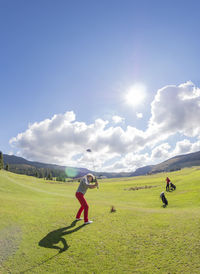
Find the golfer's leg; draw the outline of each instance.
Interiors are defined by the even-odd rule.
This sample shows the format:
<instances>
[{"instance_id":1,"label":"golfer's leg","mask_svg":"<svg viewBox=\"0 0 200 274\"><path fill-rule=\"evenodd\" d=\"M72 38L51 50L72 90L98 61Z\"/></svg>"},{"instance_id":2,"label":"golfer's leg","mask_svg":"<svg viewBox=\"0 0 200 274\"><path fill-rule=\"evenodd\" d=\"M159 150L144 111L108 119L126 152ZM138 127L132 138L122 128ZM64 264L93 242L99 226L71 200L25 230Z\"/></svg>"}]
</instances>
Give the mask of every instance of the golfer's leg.
<instances>
[{"instance_id":1,"label":"golfer's leg","mask_svg":"<svg viewBox=\"0 0 200 274\"><path fill-rule=\"evenodd\" d=\"M89 207L86 200L85 199L83 195L82 199L82 203L84 207L84 222L88 222L88 213Z\"/></svg>"},{"instance_id":2,"label":"golfer's leg","mask_svg":"<svg viewBox=\"0 0 200 274\"><path fill-rule=\"evenodd\" d=\"M85 207L81 206L77 213L76 218L79 219L84 208Z\"/></svg>"},{"instance_id":3,"label":"golfer's leg","mask_svg":"<svg viewBox=\"0 0 200 274\"><path fill-rule=\"evenodd\" d=\"M76 193L76 197L80 203L81 205L81 206L77 213L76 218L78 218L79 219L84 208L84 206L82 202L82 196L84 196L80 193Z\"/></svg>"},{"instance_id":4,"label":"golfer's leg","mask_svg":"<svg viewBox=\"0 0 200 274\"><path fill-rule=\"evenodd\" d=\"M83 194L79 192L80 193L76 193L76 196L79 201L81 205L81 208L80 208L78 213L77 212L77 216L80 211L81 213L84 208L84 221L87 222L88 222L88 211L89 207L85 199ZM78 218L79 218L81 217L77 217Z\"/></svg>"},{"instance_id":5,"label":"golfer's leg","mask_svg":"<svg viewBox=\"0 0 200 274\"><path fill-rule=\"evenodd\" d=\"M84 222L88 222L88 211L89 207L88 204L86 204L84 210Z\"/></svg>"}]
</instances>

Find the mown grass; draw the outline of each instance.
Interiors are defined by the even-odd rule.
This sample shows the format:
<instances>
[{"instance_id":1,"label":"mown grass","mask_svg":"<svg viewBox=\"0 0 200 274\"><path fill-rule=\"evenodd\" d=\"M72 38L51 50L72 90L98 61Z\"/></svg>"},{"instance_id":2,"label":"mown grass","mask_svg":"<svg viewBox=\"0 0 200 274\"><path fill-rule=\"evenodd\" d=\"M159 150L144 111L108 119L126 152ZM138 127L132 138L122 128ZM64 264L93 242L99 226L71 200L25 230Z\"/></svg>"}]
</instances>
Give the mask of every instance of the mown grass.
<instances>
[{"instance_id":1,"label":"mown grass","mask_svg":"<svg viewBox=\"0 0 200 274\"><path fill-rule=\"evenodd\" d=\"M79 205L74 195L79 183L50 184L41 179L14 174L4 171L0 171L0 254L3 254L3 259L0 259L0 273L149 273L200 273L200 171L197 167L168 174L163 173L155 175L131 178L109 179L100 181L100 189L88 190L86 198L90 206L89 216L95 223L83 227L83 221L73 222ZM177 190L166 195L169 202L168 208L163 208L159 195L165 188L165 180L167 174L177 187ZM131 191L126 189L138 186L155 186L157 187ZM65 251L59 253L59 249L52 248L56 246L62 248L65 242ZM116 213L109 213L112 205L117 209Z\"/></svg>"}]
</instances>

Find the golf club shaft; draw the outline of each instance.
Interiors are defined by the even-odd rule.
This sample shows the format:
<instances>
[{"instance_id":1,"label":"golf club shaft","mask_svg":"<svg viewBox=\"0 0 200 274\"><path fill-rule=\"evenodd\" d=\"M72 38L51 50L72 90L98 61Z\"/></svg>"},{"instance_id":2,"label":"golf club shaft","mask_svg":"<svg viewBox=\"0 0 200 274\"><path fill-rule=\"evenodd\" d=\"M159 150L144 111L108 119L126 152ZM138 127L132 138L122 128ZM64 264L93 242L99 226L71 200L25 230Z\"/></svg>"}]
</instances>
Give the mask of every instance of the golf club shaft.
<instances>
[{"instance_id":1,"label":"golf club shaft","mask_svg":"<svg viewBox=\"0 0 200 274\"><path fill-rule=\"evenodd\" d=\"M93 167L94 173L95 171L94 158L93 160ZM97 179L95 174L95 179L98 184ZM99 189L99 183L97 186L97 189Z\"/></svg>"}]
</instances>

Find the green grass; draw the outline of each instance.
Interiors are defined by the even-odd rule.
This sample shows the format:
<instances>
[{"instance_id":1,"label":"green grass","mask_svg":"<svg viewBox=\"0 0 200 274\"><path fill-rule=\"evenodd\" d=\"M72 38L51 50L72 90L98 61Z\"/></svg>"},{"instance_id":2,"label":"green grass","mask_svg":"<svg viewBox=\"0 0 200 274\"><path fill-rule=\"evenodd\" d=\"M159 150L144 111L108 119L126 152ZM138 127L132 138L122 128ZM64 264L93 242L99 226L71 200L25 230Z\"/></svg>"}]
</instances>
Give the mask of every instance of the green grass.
<instances>
[{"instance_id":1,"label":"green grass","mask_svg":"<svg viewBox=\"0 0 200 274\"><path fill-rule=\"evenodd\" d=\"M200 273L200 168L191 168L168 174L163 173L155 175L131 178L109 179L100 181L100 190L92 189L87 191L86 198L89 205L89 218L95 221L92 225L83 226L83 221L73 223L79 205L75 197L75 192L79 183L50 184L41 179L19 175L0 170L0 273L144 273ZM163 208L159 195L164 190L166 174L177 187L176 191L166 194L169 204L168 208ZM126 190L133 186L158 186L156 187L132 191ZM62 237L67 249L61 253L50 244L63 248L63 244L60 240ZM116 209L116 213L110 213L110 209L113 204Z\"/></svg>"}]
</instances>

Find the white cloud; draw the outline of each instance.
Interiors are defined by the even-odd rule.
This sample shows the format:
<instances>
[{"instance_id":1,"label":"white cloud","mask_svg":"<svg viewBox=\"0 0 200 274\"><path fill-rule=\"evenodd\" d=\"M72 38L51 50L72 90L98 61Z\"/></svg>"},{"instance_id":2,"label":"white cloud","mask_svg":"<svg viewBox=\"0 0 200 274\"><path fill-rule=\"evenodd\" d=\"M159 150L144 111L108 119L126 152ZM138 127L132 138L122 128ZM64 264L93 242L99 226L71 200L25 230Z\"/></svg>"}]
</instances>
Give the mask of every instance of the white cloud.
<instances>
[{"instance_id":1,"label":"white cloud","mask_svg":"<svg viewBox=\"0 0 200 274\"><path fill-rule=\"evenodd\" d=\"M140 119L143 118L143 113L141 113L137 112L136 115L136 117Z\"/></svg>"},{"instance_id":2,"label":"white cloud","mask_svg":"<svg viewBox=\"0 0 200 274\"><path fill-rule=\"evenodd\" d=\"M183 140L177 142L174 149L171 149L171 147L168 143L164 143L160 145L159 145L153 149L151 155L151 159L149 159L149 161L154 162L156 162L168 159L178 155L190 153L198 151L200 151L200 140L194 141L196 142L191 142L191 141L187 139L183 139Z\"/></svg>"},{"instance_id":3,"label":"white cloud","mask_svg":"<svg viewBox=\"0 0 200 274\"><path fill-rule=\"evenodd\" d=\"M172 153L174 156L177 155L191 152L192 148L192 143L187 139L185 139L176 143L176 146L173 152Z\"/></svg>"},{"instance_id":4,"label":"white cloud","mask_svg":"<svg viewBox=\"0 0 200 274\"><path fill-rule=\"evenodd\" d=\"M109 171L112 170L116 171L117 172L121 172L125 171L128 172L132 172L136 170L138 168L142 166L148 165L150 160L151 160L148 154L148 153L143 154L127 153L127 154L119 159L114 163L111 165L107 166L105 170Z\"/></svg>"},{"instance_id":5,"label":"white cloud","mask_svg":"<svg viewBox=\"0 0 200 274\"><path fill-rule=\"evenodd\" d=\"M169 158L170 154L169 151L171 147L168 143L164 143L158 146L153 149L151 154L151 158L155 160L160 159L160 160L164 159Z\"/></svg>"},{"instance_id":6,"label":"white cloud","mask_svg":"<svg viewBox=\"0 0 200 274\"><path fill-rule=\"evenodd\" d=\"M108 121L101 119L96 119L93 123L89 124L76 120L75 112L71 111L61 114L55 114L52 118L30 124L27 130L19 134L10 140L10 143L20 151L20 155L32 160L68 165L87 167L92 168L93 159L97 168L112 171L133 170L138 167L150 164L149 162L162 160L176 154L200 150L200 140L193 143L187 140L187 137L200 137L200 125L199 121L200 113L200 89L194 86L193 82L187 82L178 86L166 86L158 90L151 105L151 116L149 120L148 128L144 131L128 125L123 128L117 125L111 126ZM175 148L172 152L170 145L165 141L171 136L178 133L182 134L184 139L177 143ZM124 118L117 116L113 116L112 121L116 124L124 122ZM147 154L141 154L144 148L152 148L151 157ZM92 148L93 155L85 155L86 148ZM115 157L119 159L109 165L104 164ZM137 113L138 117L143 115L141 113Z\"/></svg>"},{"instance_id":7,"label":"white cloud","mask_svg":"<svg viewBox=\"0 0 200 274\"><path fill-rule=\"evenodd\" d=\"M193 152L200 151L200 140L192 144L192 147L191 152Z\"/></svg>"},{"instance_id":8,"label":"white cloud","mask_svg":"<svg viewBox=\"0 0 200 274\"><path fill-rule=\"evenodd\" d=\"M124 122L125 119L119 116L115 115L112 117L113 122L116 124Z\"/></svg>"},{"instance_id":9,"label":"white cloud","mask_svg":"<svg viewBox=\"0 0 200 274\"><path fill-rule=\"evenodd\" d=\"M178 142L177 142L174 150L171 154L171 155L176 156L177 155L191 153L193 152L200 151L200 140L196 140L198 141L192 143L190 140L186 139L183 140Z\"/></svg>"},{"instance_id":10,"label":"white cloud","mask_svg":"<svg viewBox=\"0 0 200 274\"><path fill-rule=\"evenodd\" d=\"M159 90L156 95L154 100L151 105L151 113L152 115L150 119L149 128L150 131L155 130L159 134L163 136L168 135L172 135L179 132L189 137L196 136L200 135L200 125L199 121L200 113L200 89L196 88L193 83L189 81L185 83L178 86L173 85L165 87Z\"/></svg>"}]
</instances>

